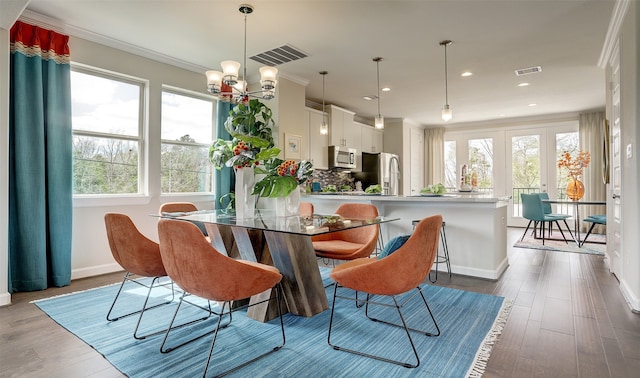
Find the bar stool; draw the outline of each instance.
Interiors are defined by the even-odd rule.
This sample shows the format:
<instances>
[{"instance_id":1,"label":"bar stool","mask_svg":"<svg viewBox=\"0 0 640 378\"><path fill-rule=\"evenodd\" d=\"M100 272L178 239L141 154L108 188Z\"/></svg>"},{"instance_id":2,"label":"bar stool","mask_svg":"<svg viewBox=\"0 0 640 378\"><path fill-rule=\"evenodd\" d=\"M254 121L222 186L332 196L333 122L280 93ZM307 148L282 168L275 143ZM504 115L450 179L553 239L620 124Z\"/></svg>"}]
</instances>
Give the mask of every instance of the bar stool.
<instances>
[{"instance_id":1,"label":"bar stool","mask_svg":"<svg viewBox=\"0 0 640 378\"><path fill-rule=\"evenodd\" d=\"M434 284L437 280L439 264L446 263L448 275L449 275L450 279L452 275L451 270L449 257L448 246L446 238L446 232L445 230L446 222L443 220L442 225L440 232L441 241L442 245L442 254L438 253L434 261L436 267L435 272L435 279L431 279L431 272L429 272L429 280ZM419 220L413 220L412 223L413 229L421 221Z\"/></svg>"}]
</instances>

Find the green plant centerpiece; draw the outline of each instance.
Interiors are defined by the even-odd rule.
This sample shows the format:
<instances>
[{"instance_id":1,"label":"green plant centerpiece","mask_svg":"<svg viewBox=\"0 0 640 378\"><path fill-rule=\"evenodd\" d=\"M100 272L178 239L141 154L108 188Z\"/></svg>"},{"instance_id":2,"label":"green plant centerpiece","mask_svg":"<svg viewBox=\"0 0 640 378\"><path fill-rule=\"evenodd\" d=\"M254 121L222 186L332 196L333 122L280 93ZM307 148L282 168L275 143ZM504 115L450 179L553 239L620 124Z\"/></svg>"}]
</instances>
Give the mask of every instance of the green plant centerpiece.
<instances>
[{"instance_id":1,"label":"green plant centerpiece","mask_svg":"<svg viewBox=\"0 0 640 378\"><path fill-rule=\"evenodd\" d=\"M291 160L285 161L277 157L282 151L274 145L272 129L275 125L272 116L272 110L263 103L256 99L252 99L247 102L238 104L229 112L229 116L225 122L225 128L232 138L232 140L217 139L210 148L209 155L210 162L218 169L226 167L233 167L234 169L251 168L255 174L264 174L263 178L255 184L252 194L272 198L287 196L314 173L312 163L304 160L298 163Z\"/></svg>"}]
</instances>

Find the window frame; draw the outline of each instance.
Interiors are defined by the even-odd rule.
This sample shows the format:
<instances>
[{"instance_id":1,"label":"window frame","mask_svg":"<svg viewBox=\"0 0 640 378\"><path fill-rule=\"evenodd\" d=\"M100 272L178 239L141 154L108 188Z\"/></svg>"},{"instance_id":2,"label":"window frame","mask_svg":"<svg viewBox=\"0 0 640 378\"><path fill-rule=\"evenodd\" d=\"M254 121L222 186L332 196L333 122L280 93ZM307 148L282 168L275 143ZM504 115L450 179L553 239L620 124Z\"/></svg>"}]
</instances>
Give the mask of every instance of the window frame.
<instances>
[{"instance_id":1,"label":"window frame","mask_svg":"<svg viewBox=\"0 0 640 378\"><path fill-rule=\"evenodd\" d=\"M116 134L74 129L72 123L72 136L107 138L134 142L138 144L138 193L133 193L73 194L74 207L87 207L96 205L121 204L128 205L149 203L148 166L148 120L149 80L71 61L71 71L115 81L121 82L139 87L137 136Z\"/></svg>"},{"instance_id":2,"label":"window frame","mask_svg":"<svg viewBox=\"0 0 640 378\"><path fill-rule=\"evenodd\" d=\"M161 101L160 109L162 114L162 97L165 92L176 95L183 96L210 102L212 107L211 130L211 140L207 143L199 143L183 142L179 141L162 139L162 115L160 115L160 131L159 136L160 138L159 151L162 151L163 144L178 145L192 147L200 147L209 148L217 136L216 128L218 99L213 96L177 87L164 84L161 89L160 95ZM162 166L160 161L159 174L159 192L161 197L169 197L173 198L186 196L190 197L195 196L213 196L215 188L215 170L212 170L211 183L211 191L207 192L164 192L162 189Z\"/></svg>"}]
</instances>

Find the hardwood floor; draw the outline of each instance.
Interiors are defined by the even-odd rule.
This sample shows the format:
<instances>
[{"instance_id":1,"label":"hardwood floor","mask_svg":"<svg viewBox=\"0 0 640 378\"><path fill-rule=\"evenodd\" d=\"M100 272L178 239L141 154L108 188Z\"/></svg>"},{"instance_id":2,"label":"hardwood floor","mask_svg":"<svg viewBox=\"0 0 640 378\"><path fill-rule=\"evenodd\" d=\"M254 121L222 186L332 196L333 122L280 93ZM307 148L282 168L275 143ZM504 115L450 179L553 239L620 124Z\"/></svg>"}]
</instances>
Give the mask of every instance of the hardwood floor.
<instances>
[{"instance_id":1,"label":"hardwood floor","mask_svg":"<svg viewBox=\"0 0 640 378\"><path fill-rule=\"evenodd\" d=\"M437 285L503 296L514 300L511 313L502 335L495 345L484 377L637 377L640 370L640 314L633 314L624 302L615 277L608 272L601 256L533 250L509 247L510 267L498 281L493 281L454 275L451 279L445 274L439 274ZM119 282L123 274L115 273L97 277L73 281L70 286L37 292L13 294L13 304L0 308L0 377L123 377L100 354L55 323L29 301ZM524 230L508 229L508 245L512 246Z\"/></svg>"}]
</instances>

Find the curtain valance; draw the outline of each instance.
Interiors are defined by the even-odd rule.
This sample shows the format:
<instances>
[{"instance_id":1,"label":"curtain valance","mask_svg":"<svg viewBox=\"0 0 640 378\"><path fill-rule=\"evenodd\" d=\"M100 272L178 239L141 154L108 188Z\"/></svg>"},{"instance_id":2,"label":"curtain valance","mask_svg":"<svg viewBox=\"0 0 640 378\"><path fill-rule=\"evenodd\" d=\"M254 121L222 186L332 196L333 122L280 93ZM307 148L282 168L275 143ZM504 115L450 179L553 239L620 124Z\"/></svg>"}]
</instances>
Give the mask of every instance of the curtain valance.
<instances>
[{"instance_id":1,"label":"curtain valance","mask_svg":"<svg viewBox=\"0 0 640 378\"><path fill-rule=\"evenodd\" d=\"M11 53L19 52L29 57L39 56L44 59L52 60L60 64L70 64L68 41L70 36L60 34L54 31L41 28L37 26L27 24L21 21L17 21L11 29L10 36L10 47Z\"/></svg>"}]
</instances>

